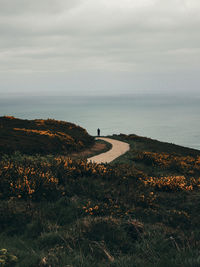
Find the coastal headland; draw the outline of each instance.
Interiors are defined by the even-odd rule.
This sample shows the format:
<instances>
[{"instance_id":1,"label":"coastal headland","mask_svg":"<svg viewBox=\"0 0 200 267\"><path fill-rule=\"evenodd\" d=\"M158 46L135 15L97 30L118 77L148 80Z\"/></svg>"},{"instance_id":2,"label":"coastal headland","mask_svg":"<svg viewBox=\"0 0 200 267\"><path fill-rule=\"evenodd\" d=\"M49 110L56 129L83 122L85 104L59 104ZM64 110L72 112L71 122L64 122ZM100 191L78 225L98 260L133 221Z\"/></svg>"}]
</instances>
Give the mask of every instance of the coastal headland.
<instances>
[{"instance_id":1,"label":"coastal headland","mask_svg":"<svg viewBox=\"0 0 200 267\"><path fill-rule=\"evenodd\" d=\"M198 266L200 238L199 233L200 209L200 151L132 134L128 135L123 134L104 137L97 140L81 127L67 122L52 120L22 120L11 117L0 117L0 266L96 266L120 267L135 266ZM111 158L111 154L117 143L121 154ZM126 149L122 146L120 150L119 145L126 144ZM104 164L101 157L106 158Z\"/></svg>"}]
</instances>

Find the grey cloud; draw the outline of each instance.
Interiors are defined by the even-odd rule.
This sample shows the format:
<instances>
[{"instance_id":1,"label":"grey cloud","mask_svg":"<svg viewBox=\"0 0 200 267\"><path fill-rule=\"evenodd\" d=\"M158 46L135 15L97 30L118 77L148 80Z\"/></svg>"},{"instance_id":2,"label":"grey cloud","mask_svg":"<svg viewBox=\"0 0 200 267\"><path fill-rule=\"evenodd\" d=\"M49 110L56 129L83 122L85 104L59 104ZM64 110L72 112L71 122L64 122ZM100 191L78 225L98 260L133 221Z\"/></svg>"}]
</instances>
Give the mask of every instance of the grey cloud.
<instances>
[{"instance_id":1,"label":"grey cloud","mask_svg":"<svg viewBox=\"0 0 200 267\"><path fill-rule=\"evenodd\" d=\"M0 0L0 14L4 16L9 15L13 16L11 15L17 16L15 15L34 14L39 14L60 13L63 9L65 10L73 8L77 6L80 2L80 0L44 0L40 1L36 0L35 1L29 0Z\"/></svg>"},{"instance_id":2,"label":"grey cloud","mask_svg":"<svg viewBox=\"0 0 200 267\"><path fill-rule=\"evenodd\" d=\"M200 2L196 0L126 0L122 1L116 0L82 0L78 1L50 0L36 1L28 0L0 0L0 71L8 73L17 72L56 72L82 72L89 71L92 76L94 71L107 72L114 72L121 77L127 73L132 76L150 72L154 80L156 73L166 73L166 77L175 72L198 71L200 67L198 60L200 56L200 37L199 33L200 21ZM197 79L195 87L199 83ZM57 78L55 74L55 84Z\"/></svg>"}]
</instances>

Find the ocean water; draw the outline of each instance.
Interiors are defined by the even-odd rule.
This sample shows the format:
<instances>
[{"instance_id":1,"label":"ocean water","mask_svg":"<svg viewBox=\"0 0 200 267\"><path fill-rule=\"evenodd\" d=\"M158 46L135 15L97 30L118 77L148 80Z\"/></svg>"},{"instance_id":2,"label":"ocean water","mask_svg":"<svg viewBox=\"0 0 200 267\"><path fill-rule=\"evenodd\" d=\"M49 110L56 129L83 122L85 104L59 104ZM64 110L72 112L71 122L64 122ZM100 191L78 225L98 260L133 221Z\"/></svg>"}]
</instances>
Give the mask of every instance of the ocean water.
<instances>
[{"instance_id":1,"label":"ocean water","mask_svg":"<svg viewBox=\"0 0 200 267\"><path fill-rule=\"evenodd\" d=\"M200 97L168 95L159 95L132 95L110 96L19 96L3 96L0 100L0 116L11 115L20 118L30 119L43 118L43 119L50 118L72 122L85 128L92 135L96 135L97 128L101 128L101 135L109 135L122 133L129 134L135 134L148 137L159 140L177 144L193 148L200 149Z\"/></svg>"}]
</instances>

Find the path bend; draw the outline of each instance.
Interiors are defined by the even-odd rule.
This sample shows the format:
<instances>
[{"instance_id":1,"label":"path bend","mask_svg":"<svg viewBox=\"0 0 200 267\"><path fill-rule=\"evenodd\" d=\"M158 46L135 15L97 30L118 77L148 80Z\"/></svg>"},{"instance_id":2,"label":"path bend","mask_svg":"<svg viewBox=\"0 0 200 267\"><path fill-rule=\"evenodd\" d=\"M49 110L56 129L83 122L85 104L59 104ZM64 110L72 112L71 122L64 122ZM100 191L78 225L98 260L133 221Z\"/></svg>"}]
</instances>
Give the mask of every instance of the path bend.
<instances>
[{"instance_id":1,"label":"path bend","mask_svg":"<svg viewBox=\"0 0 200 267\"><path fill-rule=\"evenodd\" d=\"M120 156L126 153L130 149L130 145L127 143L109 138L103 137L97 137L96 140L102 140L107 142L111 144L112 146L112 148L108 151L104 153L102 153L98 155L88 158L88 162L101 163L109 163Z\"/></svg>"}]
</instances>

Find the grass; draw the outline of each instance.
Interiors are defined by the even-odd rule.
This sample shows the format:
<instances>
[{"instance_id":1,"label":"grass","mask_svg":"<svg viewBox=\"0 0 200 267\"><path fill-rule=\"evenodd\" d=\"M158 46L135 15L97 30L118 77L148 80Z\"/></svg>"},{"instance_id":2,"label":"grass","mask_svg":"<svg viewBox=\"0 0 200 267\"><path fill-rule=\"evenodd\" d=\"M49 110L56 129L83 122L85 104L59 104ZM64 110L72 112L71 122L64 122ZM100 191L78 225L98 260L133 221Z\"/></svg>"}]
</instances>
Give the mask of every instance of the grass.
<instances>
[{"instance_id":1,"label":"grass","mask_svg":"<svg viewBox=\"0 0 200 267\"><path fill-rule=\"evenodd\" d=\"M12 117L4 116L6 117L0 117L0 153L12 153L16 151L27 154L68 154L73 151L81 151L84 149L91 147L94 143L94 138L88 134L86 130L74 124L61 121L51 120L53 119L43 120L40 119L36 120L25 120L19 119Z\"/></svg>"},{"instance_id":2,"label":"grass","mask_svg":"<svg viewBox=\"0 0 200 267\"><path fill-rule=\"evenodd\" d=\"M130 151L113 161L112 164L118 164L122 163L133 164L139 170L143 171L149 176L157 176L184 175L188 177L198 176L200 172L199 161L200 163L200 151L194 149L183 147L176 145L162 142L148 138L134 135L120 135L110 137L130 143Z\"/></svg>"},{"instance_id":3,"label":"grass","mask_svg":"<svg viewBox=\"0 0 200 267\"><path fill-rule=\"evenodd\" d=\"M1 156L0 167L0 230L0 249L4 249L0 254L3 266L76 266L123 267L184 266L189 267L200 266L200 255L199 251L200 241L199 227L200 215L200 176L198 159L200 151L180 147L140 137L120 135L114 137L131 143L131 150L112 164L100 165L88 163L84 160L78 159L61 158L57 156L26 155L18 153L7 156ZM172 161L176 161L176 170L173 169ZM162 172L169 176L161 176ZM144 153L149 153L147 159Z\"/></svg>"},{"instance_id":4,"label":"grass","mask_svg":"<svg viewBox=\"0 0 200 267\"><path fill-rule=\"evenodd\" d=\"M71 152L73 153L66 155L69 157L73 159L87 159L87 158L95 156L99 154L104 153L108 151L112 148L112 145L110 143L106 142L103 140L95 140L95 144L91 148L84 150L80 152Z\"/></svg>"}]
</instances>

